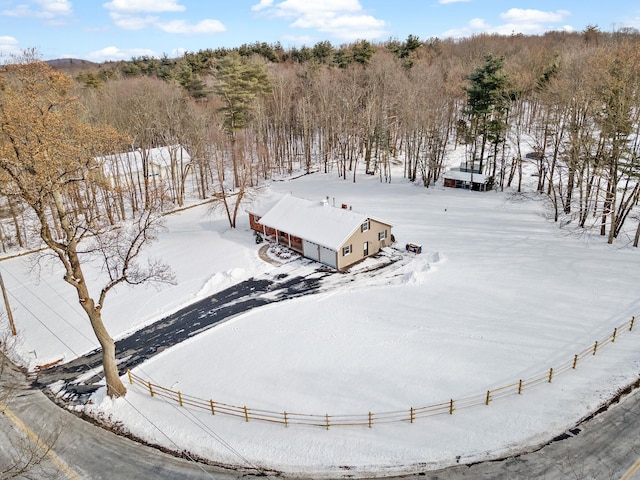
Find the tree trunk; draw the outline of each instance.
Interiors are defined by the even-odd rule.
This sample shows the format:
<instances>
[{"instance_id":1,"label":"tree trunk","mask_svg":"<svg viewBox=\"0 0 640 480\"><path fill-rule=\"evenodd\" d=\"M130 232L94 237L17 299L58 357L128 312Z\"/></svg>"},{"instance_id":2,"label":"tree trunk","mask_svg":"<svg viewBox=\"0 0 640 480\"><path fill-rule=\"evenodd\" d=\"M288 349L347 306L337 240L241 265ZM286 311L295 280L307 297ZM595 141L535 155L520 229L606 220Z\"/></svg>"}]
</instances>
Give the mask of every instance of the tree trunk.
<instances>
[{"instance_id":1,"label":"tree trunk","mask_svg":"<svg viewBox=\"0 0 640 480\"><path fill-rule=\"evenodd\" d=\"M7 196L7 200L10 212L16 233L16 237L18 244L21 248L24 248L23 236L19 221L18 220L15 203L11 195Z\"/></svg>"},{"instance_id":2,"label":"tree trunk","mask_svg":"<svg viewBox=\"0 0 640 480\"><path fill-rule=\"evenodd\" d=\"M63 250L52 238L48 229L42 235L43 240L54 250L65 267L65 273L64 280L75 288L80 304L87 314L95 334L102 348L103 369L107 386L107 394L111 397L123 396L127 391L119 377L115 355L115 345L113 340L107 332L101 317L101 304L96 305L88 290L78 251L78 241L73 235L73 230L69 223L62 196L59 191L52 191L56 214L61 226L67 236L68 242ZM47 224L42 211L40 214L42 226Z\"/></svg>"},{"instance_id":3,"label":"tree trunk","mask_svg":"<svg viewBox=\"0 0 640 480\"><path fill-rule=\"evenodd\" d=\"M566 196L564 202L564 214L571 214L572 203L573 199L572 198L574 186L575 176L575 171L572 165L570 165L569 168L567 182L567 187Z\"/></svg>"},{"instance_id":4,"label":"tree trunk","mask_svg":"<svg viewBox=\"0 0 640 480\"><path fill-rule=\"evenodd\" d=\"M108 396L114 398L120 397L125 395L127 390L120 379L115 356L115 342L109 335L102 320L100 310L94 308L91 313L85 308L90 320L93 329L102 348L102 360Z\"/></svg>"}]
</instances>

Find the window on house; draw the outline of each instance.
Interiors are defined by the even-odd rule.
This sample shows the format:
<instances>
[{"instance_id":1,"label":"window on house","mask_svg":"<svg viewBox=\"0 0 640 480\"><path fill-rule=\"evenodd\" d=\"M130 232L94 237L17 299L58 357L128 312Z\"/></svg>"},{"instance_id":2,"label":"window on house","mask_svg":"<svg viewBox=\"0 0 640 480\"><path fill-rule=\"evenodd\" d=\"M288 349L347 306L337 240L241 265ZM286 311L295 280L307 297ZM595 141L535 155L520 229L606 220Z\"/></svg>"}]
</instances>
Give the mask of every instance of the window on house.
<instances>
[{"instance_id":1,"label":"window on house","mask_svg":"<svg viewBox=\"0 0 640 480\"><path fill-rule=\"evenodd\" d=\"M352 252L352 246L350 245L346 245L348 246L344 246L342 250L343 254L344 257Z\"/></svg>"},{"instance_id":2,"label":"window on house","mask_svg":"<svg viewBox=\"0 0 640 480\"><path fill-rule=\"evenodd\" d=\"M370 225L369 220L366 220L361 226L361 232L364 232L369 230L370 229Z\"/></svg>"},{"instance_id":3,"label":"window on house","mask_svg":"<svg viewBox=\"0 0 640 480\"><path fill-rule=\"evenodd\" d=\"M387 230L382 230L384 231L380 231L378 235L379 240L381 241L385 239L386 239L387 235Z\"/></svg>"}]
</instances>

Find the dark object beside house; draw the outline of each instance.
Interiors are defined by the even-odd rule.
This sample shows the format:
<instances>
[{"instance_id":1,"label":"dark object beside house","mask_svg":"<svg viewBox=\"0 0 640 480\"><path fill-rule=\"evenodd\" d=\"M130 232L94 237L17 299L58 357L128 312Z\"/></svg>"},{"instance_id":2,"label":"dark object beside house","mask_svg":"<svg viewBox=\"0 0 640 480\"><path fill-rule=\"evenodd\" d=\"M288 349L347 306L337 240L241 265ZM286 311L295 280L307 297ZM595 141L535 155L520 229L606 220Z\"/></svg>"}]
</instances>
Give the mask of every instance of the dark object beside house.
<instances>
[{"instance_id":1,"label":"dark object beside house","mask_svg":"<svg viewBox=\"0 0 640 480\"><path fill-rule=\"evenodd\" d=\"M418 254L422 253L422 247L423 246L412 243L408 243L407 245L406 243L406 251L409 252Z\"/></svg>"}]
</instances>

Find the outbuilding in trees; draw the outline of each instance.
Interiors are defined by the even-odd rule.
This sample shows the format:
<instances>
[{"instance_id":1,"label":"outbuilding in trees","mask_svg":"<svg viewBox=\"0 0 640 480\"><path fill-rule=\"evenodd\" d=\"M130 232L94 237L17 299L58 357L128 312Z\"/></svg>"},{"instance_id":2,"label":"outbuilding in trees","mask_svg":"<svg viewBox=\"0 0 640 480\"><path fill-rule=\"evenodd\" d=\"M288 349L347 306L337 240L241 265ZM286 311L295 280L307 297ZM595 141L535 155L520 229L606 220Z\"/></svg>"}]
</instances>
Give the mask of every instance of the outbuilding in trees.
<instances>
[{"instance_id":1,"label":"outbuilding in trees","mask_svg":"<svg viewBox=\"0 0 640 480\"><path fill-rule=\"evenodd\" d=\"M469 189L475 191L487 191L493 189L493 177L486 175L469 171L453 170L449 170L443 174L443 182L445 187Z\"/></svg>"}]
</instances>

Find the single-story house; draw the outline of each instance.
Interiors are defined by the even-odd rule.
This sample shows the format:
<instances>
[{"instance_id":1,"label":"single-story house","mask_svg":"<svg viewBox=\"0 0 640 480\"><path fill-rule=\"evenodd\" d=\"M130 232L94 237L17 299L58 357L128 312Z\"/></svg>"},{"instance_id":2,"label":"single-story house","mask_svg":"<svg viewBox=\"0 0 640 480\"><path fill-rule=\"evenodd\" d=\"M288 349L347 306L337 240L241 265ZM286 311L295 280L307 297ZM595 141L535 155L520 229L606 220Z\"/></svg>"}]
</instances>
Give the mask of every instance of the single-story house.
<instances>
[{"instance_id":1,"label":"single-story house","mask_svg":"<svg viewBox=\"0 0 640 480\"><path fill-rule=\"evenodd\" d=\"M266 237L299 253L304 256L341 271L371 255L378 253L380 249L391 244L391 224L354 211L347 205L343 204L339 207L330 205L328 198L321 201L312 201L290 195L286 195L270 203L266 202L249 212L250 227Z\"/></svg>"},{"instance_id":2,"label":"single-story house","mask_svg":"<svg viewBox=\"0 0 640 480\"><path fill-rule=\"evenodd\" d=\"M493 189L493 177L478 173L468 171L448 170L443 175L443 181L445 187L470 189L476 191L485 191Z\"/></svg>"}]
</instances>

